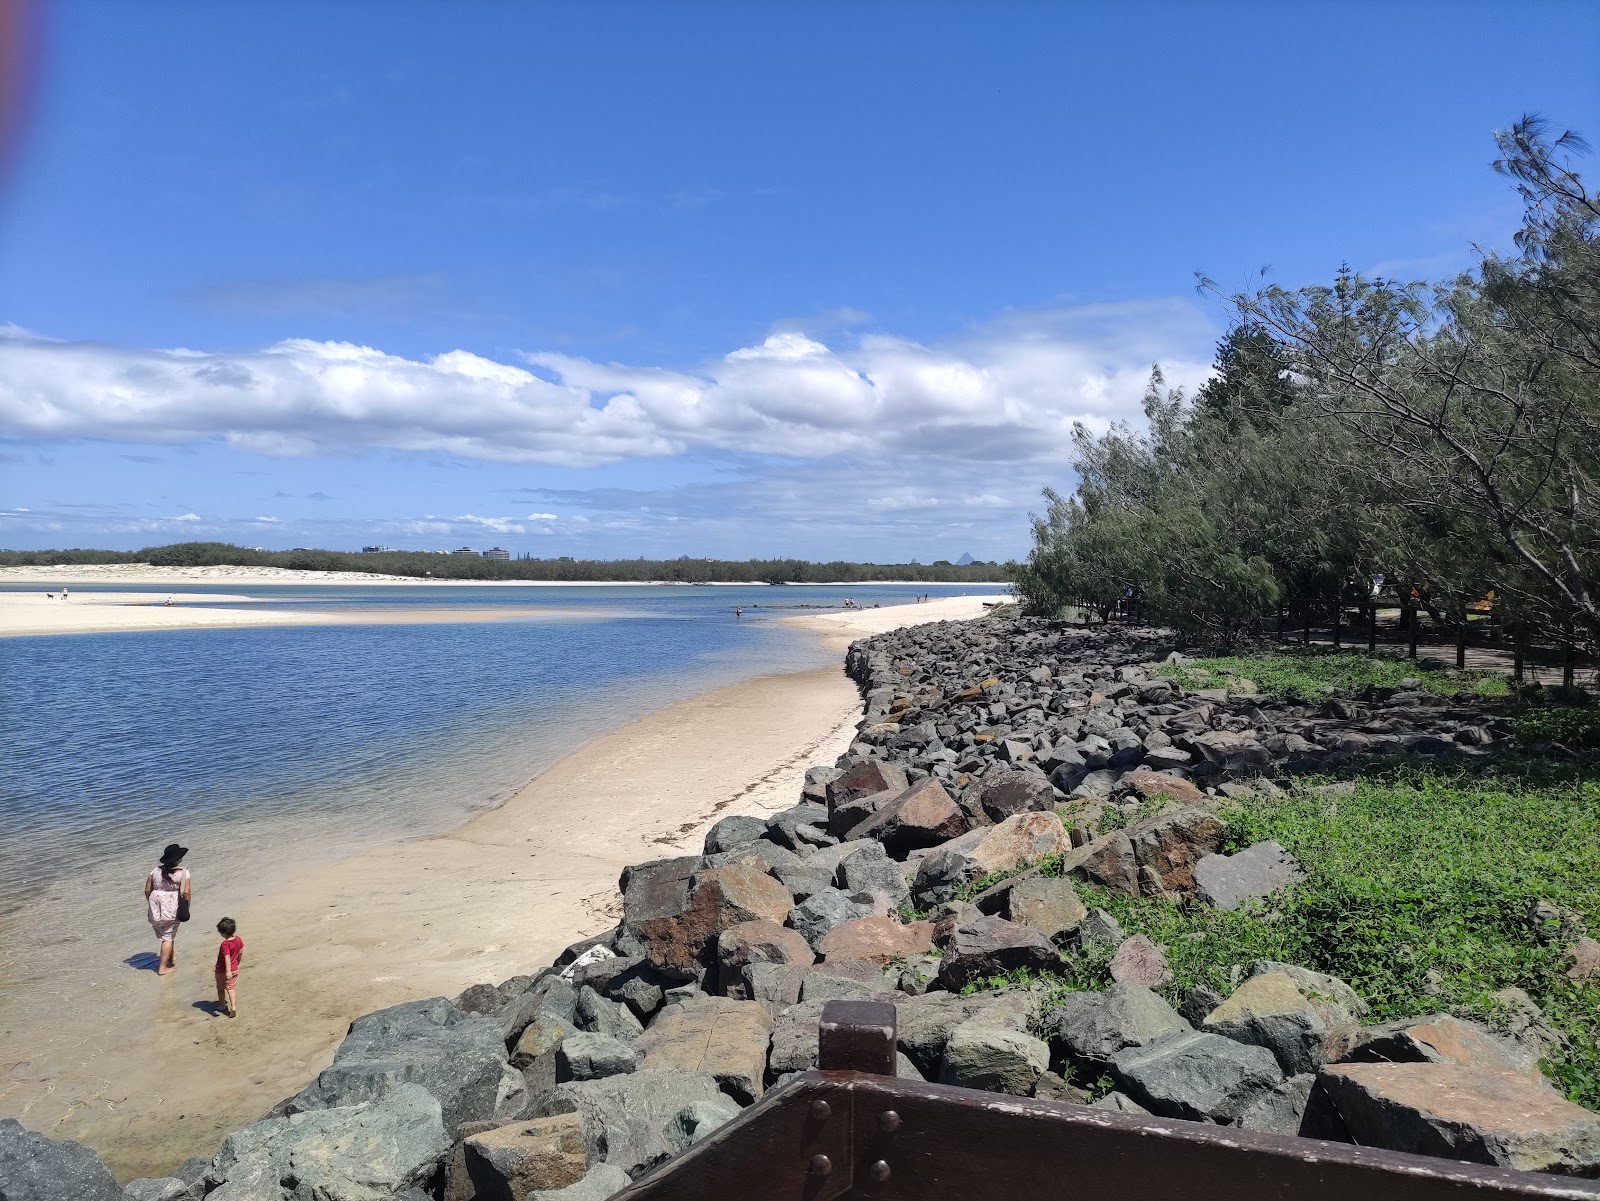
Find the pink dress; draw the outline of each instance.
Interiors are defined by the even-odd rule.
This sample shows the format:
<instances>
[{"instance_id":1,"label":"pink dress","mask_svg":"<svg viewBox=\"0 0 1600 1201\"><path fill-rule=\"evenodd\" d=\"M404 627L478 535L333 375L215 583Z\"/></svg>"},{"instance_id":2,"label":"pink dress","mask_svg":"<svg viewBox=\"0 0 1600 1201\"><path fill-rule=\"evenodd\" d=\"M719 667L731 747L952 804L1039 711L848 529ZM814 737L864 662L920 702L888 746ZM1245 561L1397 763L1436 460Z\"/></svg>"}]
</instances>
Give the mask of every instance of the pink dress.
<instances>
[{"instance_id":1,"label":"pink dress","mask_svg":"<svg viewBox=\"0 0 1600 1201\"><path fill-rule=\"evenodd\" d=\"M189 878L188 869L179 868L170 880L166 878L161 867L157 866L150 875L151 889L147 899L147 919L161 942L172 941L179 925L177 918L178 905L182 887Z\"/></svg>"}]
</instances>

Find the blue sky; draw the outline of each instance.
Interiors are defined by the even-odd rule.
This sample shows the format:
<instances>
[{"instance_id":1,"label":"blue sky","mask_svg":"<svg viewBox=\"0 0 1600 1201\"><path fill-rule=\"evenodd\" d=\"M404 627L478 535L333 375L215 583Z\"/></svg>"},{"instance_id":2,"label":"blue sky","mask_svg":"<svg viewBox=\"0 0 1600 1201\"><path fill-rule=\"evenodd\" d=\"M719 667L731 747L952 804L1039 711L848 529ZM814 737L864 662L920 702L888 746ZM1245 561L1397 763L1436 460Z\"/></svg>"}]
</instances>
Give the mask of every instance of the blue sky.
<instances>
[{"instance_id":1,"label":"blue sky","mask_svg":"<svg viewBox=\"0 0 1600 1201\"><path fill-rule=\"evenodd\" d=\"M267 546L498 545L545 556L788 555L886 560L1022 556L1042 485L1067 486L1070 426L1132 416L1152 361L1181 384L1201 381L1226 315L1193 291L1194 271L1237 285L1265 266L1285 284L1325 280L1339 264L1423 278L1467 265L1472 244L1509 245L1516 200L1488 168L1494 131L1530 109L1600 140L1600 7L1574 4L898 4L66 3L39 6L28 101L0 186L0 546L141 546L199 536Z\"/></svg>"}]
</instances>

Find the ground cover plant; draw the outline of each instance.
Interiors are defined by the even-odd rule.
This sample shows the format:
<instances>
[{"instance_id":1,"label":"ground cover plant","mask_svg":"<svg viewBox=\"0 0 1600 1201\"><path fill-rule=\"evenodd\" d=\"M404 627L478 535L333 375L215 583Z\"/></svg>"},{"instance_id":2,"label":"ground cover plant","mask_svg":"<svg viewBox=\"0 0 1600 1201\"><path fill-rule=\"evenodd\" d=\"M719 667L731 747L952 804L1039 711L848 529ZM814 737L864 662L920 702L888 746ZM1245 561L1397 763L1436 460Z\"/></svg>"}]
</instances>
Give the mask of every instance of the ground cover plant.
<instances>
[{"instance_id":1,"label":"ground cover plant","mask_svg":"<svg viewBox=\"0 0 1600 1201\"><path fill-rule=\"evenodd\" d=\"M1158 671L1188 689L1229 688L1239 692L1238 681L1248 680L1259 695L1280 700L1317 700L1327 695L1352 695L1368 684L1388 688L1400 688L1403 681L1416 681L1414 686L1443 696L1466 692L1481 696L1508 696L1510 689L1504 676L1493 672L1448 669L1436 661L1405 659L1390 655L1368 655L1325 647L1302 647L1249 656L1239 655L1196 659L1163 665Z\"/></svg>"},{"instance_id":2,"label":"ground cover plant","mask_svg":"<svg viewBox=\"0 0 1600 1201\"><path fill-rule=\"evenodd\" d=\"M1251 799L1224 809L1230 851L1270 837L1285 846L1306 868L1306 879L1263 912L1230 912L1153 898L1133 898L1083 886L1084 903L1108 909L1129 934L1142 933L1165 947L1174 980L1164 991L1175 1005L1193 985L1228 994L1253 960L1293 962L1344 978L1372 1005L1371 1022L1447 1011L1501 1025L1511 1016L1493 994L1510 986L1526 990L1567 1043L1545 1060L1545 1069L1572 1101L1600 1110L1600 982L1567 979L1566 949L1577 929L1600 930L1600 788L1587 766L1528 759L1469 771L1403 765L1353 782L1353 791L1327 794L1302 786L1280 796ZM1069 954L1066 987L1104 988L1111 946Z\"/></svg>"}]
</instances>

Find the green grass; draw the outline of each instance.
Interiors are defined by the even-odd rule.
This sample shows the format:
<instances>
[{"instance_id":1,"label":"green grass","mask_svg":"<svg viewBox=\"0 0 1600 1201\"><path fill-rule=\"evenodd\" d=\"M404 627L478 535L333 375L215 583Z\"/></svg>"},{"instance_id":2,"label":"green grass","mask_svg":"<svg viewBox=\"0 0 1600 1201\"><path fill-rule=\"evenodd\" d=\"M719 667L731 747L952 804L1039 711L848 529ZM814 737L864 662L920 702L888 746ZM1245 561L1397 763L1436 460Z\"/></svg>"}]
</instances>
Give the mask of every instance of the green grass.
<instances>
[{"instance_id":1,"label":"green grass","mask_svg":"<svg viewBox=\"0 0 1600 1201\"><path fill-rule=\"evenodd\" d=\"M1528 745L1544 741L1554 741L1573 749L1600 749L1600 708L1556 707L1532 711L1519 719L1514 732L1519 742Z\"/></svg>"},{"instance_id":2,"label":"green grass","mask_svg":"<svg viewBox=\"0 0 1600 1201\"><path fill-rule=\"evenodd\" d=\"M1251 800L1224 811L1230 850L1272 837L1291 851L1307 870L1307 880L1280 899L1271 914L1232 913L1149 898L1130 898L1083 886L1084 903L1106 907L1129 933L1144 933L1165 947L1175 981L1164 991L1175 1004L1189 986L1207 985L1226 996L1253 959L1271 959L1299 964L1344 978L1373 1006L1369 1022L1443 1011L1495 1020L1494 991L1510 986L1525 988L1570 1042L1545 1067L1572 1100L1600 1110L1600 982L1575 983L1564 978L1564 939L1529 916L1535 902L1543 900L1577 913L1591 931L1600 930L1600 782L1586 778L1586 768L1523 760L1471 776L1432 768L1404 767L1358 781L1354 796L1322 797L1303 792ZM1110 948L1069 955L1063 988L1103 988Z\"/></svg>"},{"instance_id":3,"label":"green grass","mask_svg":"<svg viewBox=\"0 0 1600 1201\"><path fill-rule=\"evenodd\" d=\"M1309 647L1264 655L1211 658L1161 666L1158 671L1188 689L1232 687L1240 691L1238 681L1249 680L1260 695L1275 699L1317 700L1327 695L1352 694L1368 683L1394 689L1405 678L1420 680L1423 689L1445 696L1467 691L1485 697L1509 696L1510 686L1502 674L1479 671L1455 671L1428 660L1410 660L1321 647Z\"/></svg>"}]
</instances>

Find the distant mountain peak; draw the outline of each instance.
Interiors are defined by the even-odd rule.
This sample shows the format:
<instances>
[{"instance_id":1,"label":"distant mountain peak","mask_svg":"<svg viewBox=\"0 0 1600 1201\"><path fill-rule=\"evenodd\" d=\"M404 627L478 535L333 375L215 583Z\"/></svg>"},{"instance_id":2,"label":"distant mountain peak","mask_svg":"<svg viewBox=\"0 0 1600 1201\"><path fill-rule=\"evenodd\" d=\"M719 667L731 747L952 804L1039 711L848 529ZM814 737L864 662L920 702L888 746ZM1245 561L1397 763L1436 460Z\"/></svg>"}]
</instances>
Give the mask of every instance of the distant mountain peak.
<instances>
[{"instance_id":1,"label":"distant mountain peak","mask_svg":"<svg viewBox=\"0 0 1600 1201\"><path fill-rule=\"evenodd\" d=\"M962 566L971 565L975 560L969 551L962 554L957 561L957 565Z\"/></svg>"}]
</instances>

